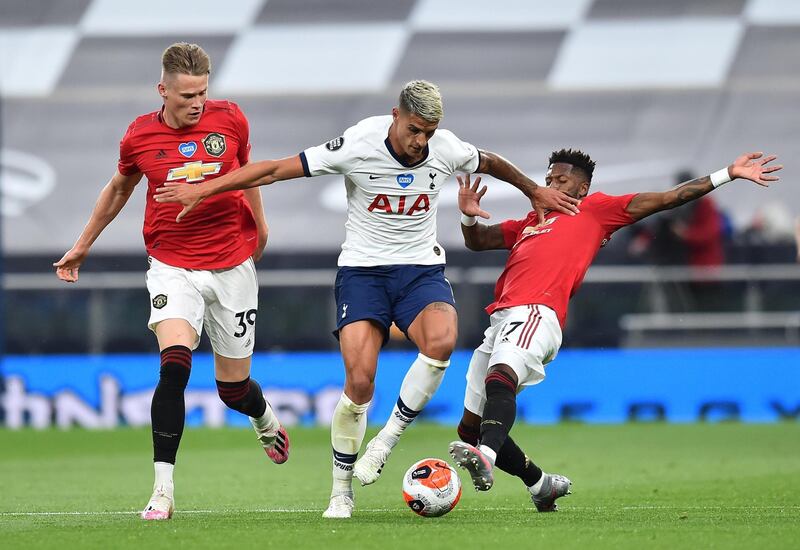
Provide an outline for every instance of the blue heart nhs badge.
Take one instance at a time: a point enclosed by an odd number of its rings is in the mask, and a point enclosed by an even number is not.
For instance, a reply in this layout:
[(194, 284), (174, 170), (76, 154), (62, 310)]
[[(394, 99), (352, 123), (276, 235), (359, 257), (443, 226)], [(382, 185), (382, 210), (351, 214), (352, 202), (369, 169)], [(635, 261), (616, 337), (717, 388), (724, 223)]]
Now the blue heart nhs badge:
[(188, 142), (184, 143), (181, 143), (178, 148), (179, 152), (184, 156), (188, 158), (194, 155), (197, 149), (197, 145), (196, 142)]
[(403, 188), (408, 187), (414, 180), (414, 175), (410, 173), (406, 174), (401, 174), (397, 175), (396, 179), (398, 184)]

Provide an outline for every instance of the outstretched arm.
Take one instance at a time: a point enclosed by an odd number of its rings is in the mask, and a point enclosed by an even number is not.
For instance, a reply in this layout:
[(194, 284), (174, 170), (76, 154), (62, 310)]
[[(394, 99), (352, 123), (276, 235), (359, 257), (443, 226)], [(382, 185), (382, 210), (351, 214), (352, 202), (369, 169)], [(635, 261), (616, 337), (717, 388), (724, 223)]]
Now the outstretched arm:
[(136, 185), (142, 179), (142, 172), (126, 176), (117, 171), (102, 190), (97, 200), (88, 222), (72, 248), (57, 262), (52, 265), (56, 268), (56, 274), (59, 279), (69, 282), (76, 282), (78, 278), (79, 268), (87, 255), (91, 246), (108, 224), (112, 222), (129, 199)]
[(224, 175), (204, 183), (195, 185), (178, 182), (167, 182), (156, 190), (155, 197), (156, 202), (180, 202), (184, 207), (175, 220), (180, 221), (183, 217), (205, 198), (227, 191), (246, 189), (271, 184), (278, 181), (302, 177), (304, 173), (300, 155), (276, 160), (266, 160), (248, 164)]
[(496, 178), (507, 182), (519, 189), (530, 199), (532, 206), (539, 216), (539, 219), (544, 219), (544, 209), (555, 210), (569, 215), (573, 215), (579, 212), (578, 205), (579, 201), (560, 191), (537, 185), (534, 181), (529, 178), (512, 163), (496, 153), (480, 150), (480, 163), (476, 172), (488, 174)]
[(771, 174), (782, 169), (783, 165), (768, 165), (778, 157), (771, 155), (764, 157), (762, 152), (744, 154), (737, 158), (734, 163), (727, 167), (727, 176), (721, 171), (709, 176), (705, 176), (685, 182), (666, 192), (649, 192), (637, 194), (631, 201), (626, 210), (635, 220), (639, 220), (654, 213), (665, 210), (672, 209), (697, 199), (723, 184), (734, 179), (740, 178), (749, 180), (766, 187), (771, 182), (781, 179)]
[(501, 249), (506, 248), (500, 224), (488, 225), (477, 222), (476, 216), (488, 219), (490, 215), (480, 208), (480, 200), (487, 191), (486, 185), (479, 189), (481, 180), (480, 176), (476, 177), (474, 184), (470, 184), (470, 176), (457, 176), (459, 187), (458, 203), (462, 214), (461, 228), (467, 248), (474, 251)]

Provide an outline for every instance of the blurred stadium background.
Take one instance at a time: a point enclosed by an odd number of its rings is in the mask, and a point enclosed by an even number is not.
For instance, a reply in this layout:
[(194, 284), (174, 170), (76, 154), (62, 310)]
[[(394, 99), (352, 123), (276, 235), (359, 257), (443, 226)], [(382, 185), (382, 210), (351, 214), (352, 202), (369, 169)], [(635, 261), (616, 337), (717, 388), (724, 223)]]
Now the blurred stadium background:
[[(727, 164), (743, 151), (762, 150), (778, 154), (785, 166), (780, 184), (767, 190), (738, 181), (714, 193), (699, 226), (691, 208), (619, 232), (599, 256), (572, 305), (563, 354), (551, 368), (554, 380), (531, 393), (528, 420), (582, 419), (616, 421), (638, 417), (690, 420), (704, 418), (797, 419), (800, 394), (800, 277), (793, 227), (800, 211), (800, 136), (796, 124), (800, 94), (800, 2), (790, 0), (562, 0), (558, 2), (407, 0), (373, 2), (354, 0), (195, 0), (190, 4), (152, 0), (1, 0), (0, 5), (0, 140), (4, 325), (5, 423), (16, 426), (143, 424), (157, 373), (155, 340), (145, 326), (149, 305), (143, 279), (146, 263), (141, 234), (144, 194), (142, 188), (96, 243), (76, 286), (57, 282), (50, 265), (70, 247), (88, 218), (98, 192), (115, 170), (119, 140), (132, 119), (161, 105), (155, 90), (161, 51), (177, 39), (200, 43), (213, 62), (210, 97), (236, 100), (251, 120), (252, 159), (284, 157), (334, 137), (362, 117), (390, 112), (401, 84), (416, 77), (439, 83), (445, 100), (444, 126), (475, 145), (503, 154), (541, 182), (550, 150), (580, 147), (598, 162), (593, 189), (615, 194), (668, 188), (680, 173), (706, 174)], [(271, 231), (269, 249), (259, 265), (261, 288), (255, 373), (287, 413), (300, 422), (325, 422), (342, 378), (336, 342), (332, 337), (335, 260), (344, 235), (344, 188), (338, 177), (280, 183), (262, 190)], [(503, 253), (469, 253), (461, 241), (454, 181), (439, 207), (439, 237), (448, 252), (448, 273), (460, 307), (460, 352), (430, 418), (452, 422), (459, 411), (468, 351), (480, 342), (493, 285), (504, 261)], [(199, 355), (191, 388), (196, 392), (193, 422), (218, 425), (227, 421), (215, 398), (208, 356)], [(375, 421), (382, 421), (408, 362), (408, 343), (395, 339), (382, 363)], [(528, 203), (503, 183), (491, 182), (485, 205), (496, 221), (525, 214)], [(693, 246), (721, 247), (725, 261), (698, 261), (686, 253)], [(735, 385), (725, 368), (738, 365)], [(683, 384), (695, 389), (682, 403)], [(677, 367), (684, 383), (673, 384)]]

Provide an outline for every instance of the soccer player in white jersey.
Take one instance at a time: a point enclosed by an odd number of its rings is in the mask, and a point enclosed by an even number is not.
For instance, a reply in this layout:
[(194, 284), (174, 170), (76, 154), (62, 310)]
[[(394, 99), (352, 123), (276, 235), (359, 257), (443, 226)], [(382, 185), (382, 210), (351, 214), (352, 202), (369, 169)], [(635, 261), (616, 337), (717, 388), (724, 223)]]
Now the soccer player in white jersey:
[[(332, 418), (333, 486), (330, 503), (324, 518), (350, 518), (354, 506), (352, 479), (354, 473), (363, 485), (374, 483), (400, 436), (428, 402), (440, 384), (456, 342), (457, 318), (452, 291), (444, 275), (445, 251), (436, 241), (436, 210), (441, 186), (453, 172), (484, 173), (514, 185), (528, 197), (536, 210), (552, 209), (568, 215), (577, 213), (577, 200), (559, 191), (538, 186), (511, 163), (495, 153), (480, 150), (438, 126), (443, 115), (442, 102), (438, 87), (424, 80), (406, 83), (390, 116), (368, 117), (345, 131), (343, 135), (289, 158), (257, 162), (201, 185), (166, 185), (159, 190), (158, 201), (184, 204), (179, 220), (204, 198), (226, 191), (250, 188), (292, 178), (330, 174), (344, 174), (348, 203), (346, 237), (339, 259), (335, 290), (338, 334), (345, 367), (345, 388)], [(420, 350), (401, 385), (399, 397), (386, 425), (367, 446), (364, 456), (357, 461), (367, 425), (366, 413), (373, 395), (378, 353), (386, 341), (393, 321)]]

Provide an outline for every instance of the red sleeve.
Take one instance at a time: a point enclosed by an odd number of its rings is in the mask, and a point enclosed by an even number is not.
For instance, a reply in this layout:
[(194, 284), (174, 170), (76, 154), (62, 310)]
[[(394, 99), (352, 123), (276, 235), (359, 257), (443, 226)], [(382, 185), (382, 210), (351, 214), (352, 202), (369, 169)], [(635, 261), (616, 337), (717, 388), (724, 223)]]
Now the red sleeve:
[(238, 106), (239, 105), (235, 105), (235, 115), (237, 126), (239, 133), (239, 147), (237, 151), (237, 157), (241, 166), (246, 165), (249, 161), (251, 146), (249, 138), (249, 123), (246, 117)]
[(618, 196), (613, 196), (600, 193), (595, 193), (590, 195), (591, 201), (591, 207), (594, 215), (603, 228), (610, 232), (613, 232), (627, 225), (634, 223), (635, 221), (626, 210), (630, 202), (636, 195), (636, 193)]
[(522, 219), (520, 220), (506, 220), (500, 224), (504, 240), (505, 248), (512, 249), (517, 240), (519, 232), (528, 220), (526, 219)]
[(140, 170), (136, 164), (136, 161), (131, 142), (135, 123), (132, 123), (128, 128), (120, 143), (120, 148), (118, 164), (118, 171), (123, 175), (128, 176), (139, 172)]

